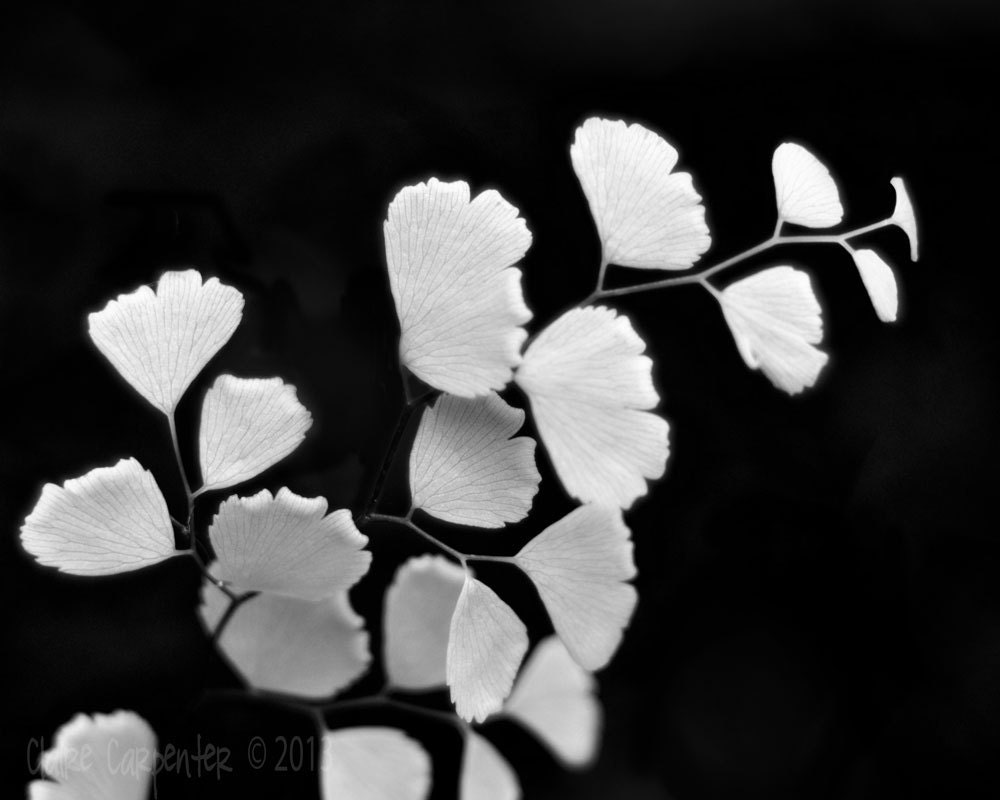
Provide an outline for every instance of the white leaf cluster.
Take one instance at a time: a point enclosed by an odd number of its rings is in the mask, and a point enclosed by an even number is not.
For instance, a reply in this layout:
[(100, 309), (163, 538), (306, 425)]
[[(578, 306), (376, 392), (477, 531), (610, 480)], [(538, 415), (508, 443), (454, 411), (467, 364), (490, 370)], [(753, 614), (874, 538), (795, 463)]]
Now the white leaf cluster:
[[(432, 179), (401, 189), (389, 204), (383, 228), (389, 283), (400, 327), (401, 366), (442, 395), (424, 409), (409, 456), (410, 524), (416, 510), (443, 522), (494, 530), (526, 519), (541, 481), (532, 438), (518, 435), (527, 417), (497, 394), (513, 381), (526, 396), (535, 426), (564, 489), (582, 505), (539, 533), (508, 560), (532, 580), (555, 631), (530, 653), (528, 629), (512, 608), (467, 567), (467, 557), (452, 550), (461, 567), (435, 555), (412, 558), (399, 568), (385, 598), (383, 651), (389, 687), (408, 692), (448, 687), (458, 716), (472, 724), (503, 714), (531, 731), (565, 766), (584, 767), (596, 753), (602, 722), (593, 674), (613, 658), (636, 609), (634, 548), (623, 515), (664, 474), (671, 447), (645, 343), (627, 317), (606, 306), (577, 306), (559, 316), (529, 341), (519, 266), (533, 239), (517, 208), (491, 188), (473, 197), (469, 184)], [(370, 568), (371, 556), (350, 512), (283, 489), (223, 500), (207, 531), (214, 556), (197, 615), (234, 671), (253, 689), (313, 699), (328, 698), (358, 680), (371, 663), (368, 635), (347, 594)], [(676, 171), (680, 154), (665, 138), (638, 124), (591, 117), (577, 129), (569, 156), (594, 221), (601, 247), (600, 298), (607, 266), (680, 272), (691, 268), (712, 245), (703, 205), (690, 174)], [(240, 292), (192, 269), (165, 273), (156, 285), (121, 295), (88, 317), (92, 342), (129, 385), (167, 417), (176, 450), (175, 412), (189, 386), (239, 327), (244, 301)], [(41, 563), (75, 575), (105, 575), (146, 567), (177, 555), (171, 518), (156, 480), (133, 458), (47, 486), (21, 528), (22, 545)], [(825, 364), (822, 311), (808, 273), (789, 265), (770, 266), (718, 289), (706, 282), (718, 269), (653, 283), (700, 282), (716, 297), (742, 360), (791, 396), (815, 384)], [(240, 378), (224, 373), (207, 390), (201, 408), (198, 448), (201, 483), (187, 499), (249, 481), (294, 452), (313, 422), (294, 389), (279, 378)], [(431, 789), (431, 761), (421, 744), (399, 731), (381, 726), (323, 731), (321, 790), (327, 800), (423, 800)], [(29, 798), (145, 798), (151, 775), (108, 772), (100, 758), (89, 772), (65, 768), (66, 754), (85, 744), (100, 756), (118, 739), (155, 754), (156, 736), (138, 715), (120, 710), (111, 715), (78, 716), (62, 727), (39, 765), (47, 779), (30, 783)], [(825, 164), (802, 145), (785, 141), (771, 158), (778, 222), (772, 243), (784, 243), (783, 224), (823, 230), (840, 224), (845, 213), (836, 182)], [(807, 240), (837, 241), (850, 252), (879, 320), (896, 321), (900, 302), (893, 268), (875, 250), (849, 245), (851, 237), (891, 224), (905, 231), (914, 261), (920, 250), (915, 213), (903, 178), (894, 177), (896, 204), (891, 218), (848, 234), (810, 235)], [(462, 800), (517, 800), (522, 793), (514, 769), (482, 733), (467, 724), (459, 780)]]
[[(241, 320), (243, 301), (241, 293), (211, 278), (205, 282), (196, 270), (164, 273), (155, 291), (145, 286), (112, 301), (89, 317), (89, 332), (95, 344), (131, 386), (169, 418), (172, 429), (175, 407), (194, 378), (230, 337)], [(167, 505), (153, 477), (134, 459), (125, 459), (110, 467), (100, 467), (62, 485), (48, 484), (21, 528), (21, 544), (42, 563), (72, 574), (104, 575), (142, 568), (177, 554)], [(309, 412), (298, 402), (294, 388), (277, 379), (244, 379), (222, 374), (209, 389), (203, 402), (199, 435), (199, 457), (204, 484), (193, 495), (250, 480), (291, 453), (302, 440), (312, 421)]]
[[(527, 630), (515, 613), (491, 588), (441, 557), (424, 557), (409, 560), (399, 569), (385, 599), (384, 647), (387, 677), (393, 686), (419, 691), (447, 684), (460, 717), (480, 722), (502, 709), (528, 646)], [(563, 646), (582, 667), (592, 672), (606, 665), (618, 647), (635, 608), (637, 596), (629, 581), (635, 576), (630, 533), (618, 509), (588, 503), (545, 529), (511, 560), (530, 577), (537, 588)]]
[[(715, 293), (741, 356), (750, 368), (761, 370), (776, 387), (794, 395), (814, 385), (829, 357), (819, 347), (823, 333), (822, 311), (807, 274), (790, 266), (769, 267), (729, 285), (720, 293)], [(802, 145), (786, 142), (775, 150), (772, 165), (780, 227), (785, 222), (812, 228), (828, 228), (842, 222), (843, 208), (836, 183), (826, 165)], [(892, 269), (882, 256), (868, 248), (856, 249), (841, 238), (840, 242), (849, 250), (877, 316), (883, 322), (896, 322), (899, 304), (897, 281)], [(902, 178), (896, 177), (890, 181), (896, 192), (896, 206), (889, 221), (904, 230), (910, 242), (912, 259), (917, 260), (918, 248), (916, 222), (912, 204)]]

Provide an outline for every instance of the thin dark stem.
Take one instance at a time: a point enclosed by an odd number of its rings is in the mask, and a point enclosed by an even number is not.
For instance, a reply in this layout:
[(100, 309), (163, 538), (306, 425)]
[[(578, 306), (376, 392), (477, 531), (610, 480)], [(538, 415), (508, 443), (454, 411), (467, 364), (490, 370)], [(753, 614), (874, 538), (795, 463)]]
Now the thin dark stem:
[(406, 369), (400, 361), (399, 366), (399, 373), (403, 390), (404, 398), (407, 406), (411, 405), (413, 400), (411, 393)]
[(376, 506), (385, 482), (391, 469), (395, 456), (413, 413), (428, 400), (437, 394), (438, 390), (430, 390), (416, 398), (408, 401), (400, 413), (388, 447), (383, 457), (367, 500), (363, 508), (361, 519), (369, 517)]
[(195, 548), (193, 547), (183, 552), (191, 557), (196, 563), (203, 576), (203, 578), (220, 590), (232, 601), (236, 600), (240, 597), (222, 581), (211, 574), (202, 558)]
[(221, 617), (212, 633), (211, 639), (213, 643), (217, 643), (232, 617), (241, 605), (259, 594), (256, 590), (233, 597), (231, 592), (226, 592), (230, 597), (230, 601), (228, 607)]
[(847, 247), (848, 240), (893, 224), (890, 218), (863, 227), (836, 234), (810, 235), (781, 235), (782, 222), (780, 219), (774, 232), (769, 238), (731, 257), (700, 271), (676, 277), (612, 289), (598, 289), (585, 299), (581, 305), (608, 298), (624, 296), (654, 290), (692, 284), (700, 284), (711, 291), (713, 287), (706, 281), (714, 275), (773, 247), (788, 244), (804, 244), (831, 243)]
[(320, 706), (324, 712), (334, 713), (339, 711), (360, 708), (368, 708), (382, 706), (401, 710), (428, 718), (438, 720), (458, 727), (464, 731), (467, 727), (467, 723), (459, 717), (451, 713), (429, 708), (381, 693), (372, 696), (355, 698), (341, 701), (336, 701)]
[(205, 697), (241, 700), (251, 698), (276, 706), (296, 711), (309, 716), (314, 719), (321, 734), (326, 730), (325, 714), (351, 710), (382, 707), (393, 708), (458, 727), (464, 733), (468, 728), (468, 723), (451, 713), (430, 708), (398, 698), (388, 696), (385, 689), (372, 695), (344, 700), (323, 701), (312, 703), (279, 693), (270, 692), (249, 687), (244, 689), (212, 689), (204, 691)]
[(270, 692), (252, 687), (241, 689), (209, 689), (204, 692), (204, 696), (211, 698), (233, 699), (244, 702), (248, 697), (271, 705), (295, 711), (311, 717), (317, 725), (318, 731), (321, 735), (326, 729), (322, 706), (304, 701), (279, 693)]
[[(362, 521), (386, 522), (405, 526), (453, 558), (465, 568), (469, 556), (443, 542), (414, 523), (408, 514), (404, 517), (392, 515), (372, 513), (365, 515)], [(485, 557), (489, 560), (493, 557)]]
[(174, 412), (170, 412), (167, 416), (171, 440), (176, 461), (186, 497), (187, 507), (187, 523), (181, 527), (194, 542), (194, 533), (192, 529), (194, 508), (194, 496), (191, 490), (181, 454), (177, 432)]

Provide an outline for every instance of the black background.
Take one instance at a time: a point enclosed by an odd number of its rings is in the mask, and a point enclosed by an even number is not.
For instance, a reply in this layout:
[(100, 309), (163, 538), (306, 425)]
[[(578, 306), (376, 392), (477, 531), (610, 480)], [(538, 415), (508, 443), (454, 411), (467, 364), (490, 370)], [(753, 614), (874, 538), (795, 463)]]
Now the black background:
[[(674, 447), (667, 475), (630, 514), (639, 568), (640, 607), (616, 660), (600, 676), (607, 716), (604, 749), (591, 772), (567, 774), (526, 734), (502, 721), (486, 730), (519, 771), (527, 798), (897, 798), (997, 796), (1000, 743), (1000, 547), (991, 518), (995, 503), (997, 321), (987, 282), (994, 271), (997, 14), (987, 2), (712, 2), (500, 3), (479, 11), (461, 3), (205, 3), (37, 3), (5, 14), (0, 30), (0, 379), (6, 406), (0, 442), (0, 581), (8, 697), (3, 707), (5, 796), (21, 794), (33, 745), (76, 713), (131, 708), (148, 718), (163, 743), (194, 747), (197, 739), (231, 747), (231, 775), (159, 779), (160, 797), (309, 797), (316, 781), (307, 771), (251, 770), (244, 755), (249, 737), (310, 736), (309, 719), (268, 705), (202, 695), (204, 687), (237, 687), (194, 618), (199, 574), (187, 560), (102, 580), (73, 579), (36, 566), (20, 549), (16, 534), (44, 482), (64, 480), (131, 454), (155, 472), (174, 509), (183, 503), (163, 420), (114, 374), (85, 336), (85, 315), (173, 266), (192, 264), (245, 292), (247, 312), (235, 337), (187, 394), (179, 418), (192, 457), (199, 396), (216, 374), (279, 375), (295, 385), (316, 423), (300, 450), (240, 493), (266, 486), (327, 497), (333, 507), (356, 505), (384, 449), (401, 401), (394, 363), (396, 328), (384, 270), (380, 222), (396, 189), (432, 174), (500, 189), (526, 217), (535, 241), (524, 262), (526, 296), (538, 326), (591, 289), (598, 259), (597, 239), (567, 156), (574, 128), (594, 112), (644, 122), (674, 141), (705, 199), (713, 241), (706, 265), (767, 237), (775, 221), (769, 157), (789, 137), (812, 146), (838, 175), (850, 226), (880, 219), (892, 210), (891, 175), (906, 176), (922, 222), (923, 258), (913, 265), (899, 230), (881, 231), (870, 240), (897, 267), (903, 303), (899, 325), (879, 324), (847, 255), (835, 247), (792, 248), (754, 262), (802, 264), (813, 274), (824, 305), (829, 365), (816, 389), (792, 400), (742, 365), (712, 298), (693, 287), (620, 301), (649, 344)], [(403, 724), (436, 756), (435, 797), (452, 797), (459, 739), (450, 728), (388, 713), (337, 713), (328, 722)], [(404, 531), (374, 529), (375, 568), (353, 595), (378, 644), (381, 593), (398, 562), (423, 548)], [(507, 553), (571, 507), (543, 457), (543, 490), (529, 522), (505, 533), (441, 533), (472, 548)], [(524, 581), (498, 568), (481, 572), (528, 620), (534, 639), (548, 632), (539, 602)], [(362, 695), (380, 682), (376, 673), (351, 692)]]

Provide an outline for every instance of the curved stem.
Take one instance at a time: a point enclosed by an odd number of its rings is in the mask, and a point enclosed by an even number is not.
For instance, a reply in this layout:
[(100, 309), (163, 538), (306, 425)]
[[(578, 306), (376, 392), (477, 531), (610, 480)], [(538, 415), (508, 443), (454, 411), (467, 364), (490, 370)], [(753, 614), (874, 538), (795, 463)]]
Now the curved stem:
[(451, 713), (429, 708), (394, 697), (389, 697), (383, 693), (340, 701), (333, 701), (319, 707), (325, 712), (334, 712), (358, 708), (366, 708), (382, 706), (398, 709), (457, 726), (464, 730), (469, 724), (459, 717)]

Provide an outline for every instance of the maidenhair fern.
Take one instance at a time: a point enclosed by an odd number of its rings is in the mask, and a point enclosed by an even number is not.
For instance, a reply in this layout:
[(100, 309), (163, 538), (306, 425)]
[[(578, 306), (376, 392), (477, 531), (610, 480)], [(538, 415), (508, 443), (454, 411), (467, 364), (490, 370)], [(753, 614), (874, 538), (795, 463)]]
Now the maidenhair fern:
[[(431, 180), (403, 188), (389, 204), (384, 229), (389, 284), (400, 324), (399, 358), (408, 407), (369, 497), (362, 508), (329, 510), (325, 499), (301, 497), (286, 487), (249, 496), (216, 494), (256, 477), (295, 450), (311, 426), (311, 416), (284, 381), (220, 375), (204, 395), (198, 433), (199, 482), (192, 482), (181, 457), (174, 412), (186, 389), (240, 325), (242, 293), (194, 270), (164, 273), (157, 285), (122, 295), (88, 318), (92, 342), (125, 380), (166, 418), (188, 502), (172, 517), (154, 476), (133, 458), (97, 468), (60, 486), (49, 483), (21, 529), (22, 546), (42, 564), (71, 574), (96, 576), (146, 568), (173, 557), (193, 558), (204, 575), (199, 618), (246, 688), (311, 712), (324, 738), (318, 790), (324, 798), (419, 800), (430, 792), (434, 765), (419, 741), (388, 727), (326, 728), (324, 711), (338, 707), (337, 695), (373, 667), (365, 621), (351, 606), (348, 591), (367, 575), (373, 555), (364, 548), (390, 524), (407, 527), (438, 551), (403, 562), (386, 588), (382, 669), (388, 685), (369, 701), (442, 716), (404, 693), (448, 687), (464, 742), (458, 793), (463, 800), (519, 797), (516, 770), (478, 730), (478, 724), (500, 713), (534, 733), (567, 768), (586, 767), (598, 750), (602, 716), (593, 675), (615, 655), (637, 604), (631, 532), (622, 515), (663, 475), (669, 454), (668, 423), (660, 414), (647, 347), (627, 316), (602, 303), (620, 296), (697, 283), (716, 298), (741, 358), (789, 395), (813, 386), (824, 366), (822, 311), (806, 271), (779, 262), (726, 285), (721, 274), (735, 264), (788, 243), (836, 243), (851, 255), (880, 320), (897, 319), (896, 276), (881, 255), (854, 242), (871, 231), (894, 224), (907, 233), (913, 260), (918, 248), (913, 207), (901, 178), (894, 178), (896, 209), (880, 222), (838, 233), (786, 233), (786, 225), (825, 230), (840, 224), (844, 213), (836, 183), (820, 160), (799, 144), (782, 143), (772, 157), (778, 217), (772, 235), (747, 250), (699, 271), (691, 270), (712, 245), (701, 198), (672, 144), (640, 125), (594, 118), (580, 127), (569, 153), (593, 216), (602, 250), (595, 289), (588, 297), (528, 337), (531, 315), (522, 296), (519, 263), (532, 241), (520, 212), (494, 189), (473, 196), (467, 183)], [(154, 760), (127, 772), (108, 770), (111, 741), (155, 753), (155, 733), (134, 712), (77, 717), (62, 727), (39, 765), (48, 778), (30, 784), (30, 797), (108, 798), (147, 798)], [(475, 529), (497, 529), (527, 518), (540, 483), (534, 440), (518, 433), (526, 414), (498, 394), (513, 381), (520, 389), (560, 482), (582, 505), (535, 536), (514, 557), (478, 554)], [(530, 651), (527, 627), (502, 597), (477, 577), (470, 563), (486, 560), (512, 563), (534, 583), (555, 631)], [(402, 516), (379, 511), (381, 488), (411, 414), (421, 415), (409, 457), (410, 510)], [(606, 289), (611, 267), (681, 274)], [(446, 545), (426, 529), (425, 519), (467, 527), (467, 549)], [(216, 510), (206, 530), (194, 526), (196, 502)], [(95, 756), (86, 767), (66, 757), (85, 745)], [(424, 393), (411, 397), (406, 372), (423, 382)], [(187, 546), (175, 549), (175, 527)]]

